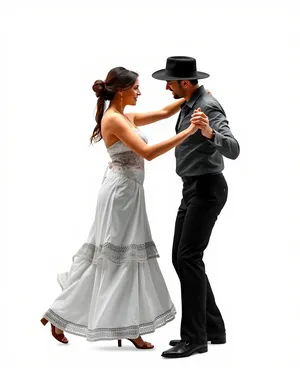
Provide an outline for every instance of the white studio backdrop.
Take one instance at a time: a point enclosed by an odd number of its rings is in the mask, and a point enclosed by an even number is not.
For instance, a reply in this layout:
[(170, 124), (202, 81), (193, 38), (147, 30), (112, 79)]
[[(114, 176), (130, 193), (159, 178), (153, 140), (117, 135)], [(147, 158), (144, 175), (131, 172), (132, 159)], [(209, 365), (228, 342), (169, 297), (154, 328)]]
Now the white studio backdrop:
[[(299, 14), (294, 1), (255, 1), (243, 6), (237, 1), (194, 2), (162, 1), (147, 2), (126, 1), (9, 1), (1, 3), (2, 62), (1, 79), (3, 91), (1, 133), (1, 172), (3, 180), (1, 192), (4, 261), (1, 276), (1, 319), (6, 371), (14, 372), (17, 368), (45, 374), (47, 369), (71, 370), (80, 373), (87, 368), (107, 372), (147, 372), (154, 368), (178, 374), (185, 370), (205, 371), (211, 374), (243, 374), (276, 369), (289, 370), (290, 374), (299, 372), (299, 245), (299, 121), (298, 117), (300, 49)], [(98, 193), (109, 158), (102, 141), (95, 146), (89, 146), (89, 138), (95, 125), (96, 98), (91, 88), (95, 79), (104, 79), (109, 70), (118, 65), (139, 72), (141, 95), (135, 108), (127, 108), (127, 112), (156, 110), (172, 102), (172, 96), (165, 88), (165, 82), (152, 79), (151, 73), (165, 67), (166, 58), (173, 55), (188, 55), (196, 58), (198, 70), (210, 73), (211, 78), (201, 81), (221, 103), (227, 115), (232, 132), (240, 143), (241, 153), (236, 161), (225, 159), (225, 175), (229, 188), (228, 201), (217, 222), (205, 255), (206, 268), (227, 328), (228, 342), (225, 346), (210, 347), (207, 354), (166, 363), (159, 354), (168, 347), (168, 340), (178, 337), (181, 317), (180, 286), (171, 262), (171, 252), (174, 224), (181, 196), (181, 182), (175, 171), (174, 150), (146, 164), (145, 192), (147, 209), (153, 237), (161, 257), (159, 262), (178, 312), (176, 320), (145, 338), (155, 344), (156, 350), (151, 353), (137, 352), (130, 344), (122, 349), (109, 342), (88, 343), (83, 338), (67, 335), (72, 346), (61, 347), (51, 336), (48, 327), (43, 328), (38, 320), (61, 291), (56, 279), (57, 273), (69, 270), (73, 256), (85, 240), (93, 220)], [(143, 129), (152, 145), (173, 136), (177, 116), (148, 126)]]

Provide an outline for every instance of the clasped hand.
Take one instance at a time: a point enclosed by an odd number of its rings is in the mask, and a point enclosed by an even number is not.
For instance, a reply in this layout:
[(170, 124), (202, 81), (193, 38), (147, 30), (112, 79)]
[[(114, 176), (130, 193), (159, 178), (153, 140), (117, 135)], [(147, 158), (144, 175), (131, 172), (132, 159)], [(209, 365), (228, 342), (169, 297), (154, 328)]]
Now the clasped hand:
[(210, 126), (208, 117), (201, 111), (200, 107), (195, 110), (191, 117), (191, 124), (195, 125), (196, 127), (200, 129), (203, 136), (210, 139), (211, 138), (213, 137), (213, 130)]

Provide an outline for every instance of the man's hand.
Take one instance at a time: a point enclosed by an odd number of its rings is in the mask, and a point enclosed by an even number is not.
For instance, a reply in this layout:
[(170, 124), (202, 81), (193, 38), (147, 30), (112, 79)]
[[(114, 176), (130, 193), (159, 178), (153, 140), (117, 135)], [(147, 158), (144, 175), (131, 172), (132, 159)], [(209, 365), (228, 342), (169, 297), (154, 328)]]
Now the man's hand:
[(191, 123), (198, 127), (200, 129), (203, 136), (209, 139), (212, 139), (213, 137), (213, 130), (209, 125), (209, 120), (207, 116), (202, 112), (200, 108), (197, 109), (193, 111), (195, 112), (192, 115), (191, 119)]

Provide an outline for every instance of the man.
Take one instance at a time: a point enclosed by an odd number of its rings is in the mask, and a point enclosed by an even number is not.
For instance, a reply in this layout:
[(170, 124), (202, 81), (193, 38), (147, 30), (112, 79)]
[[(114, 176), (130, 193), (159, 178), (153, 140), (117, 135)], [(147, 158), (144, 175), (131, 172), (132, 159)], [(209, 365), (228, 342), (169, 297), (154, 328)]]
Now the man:
[(161, 356), (171, 358), (186, 357), (196, 353), (202, 353), (207, 352), (207, 342), (216, 343), (226, 343), (225, 326), (220, 312), (216, 304), (210, 284), (205, 271), (203, 256), (216, 220), (226, 202), (228, 189), (226, 181), (222, 173), (224, 167), (223, 156), (235, 160), (239, 154), (239, 144), (232, 134), (223, 108), (213, 96), (206, 92), (203, 85), (199, 86), (198, 79), (208, 78), (209, 74), (197, 71), (195, 58), (180, 56), (174, 56), (167, 59), (166, 68), (155, 72), (152, 76), (157, 79), (167, 81), (166, 89), (171, 91), (175, 99), (185, 98), (176, 126), (176, 133), (180, 132), (187, 128), (192, 120), (200, 129), (175, 148), (176, 166), (176, 173), (182, 178), (183, 184), (182, 199), (176, 219), (172, 255), (172, 262), (180, 280), (182, 304), (181, 340), (174, 340), (170, 341), (171, 348), (163, 352)]

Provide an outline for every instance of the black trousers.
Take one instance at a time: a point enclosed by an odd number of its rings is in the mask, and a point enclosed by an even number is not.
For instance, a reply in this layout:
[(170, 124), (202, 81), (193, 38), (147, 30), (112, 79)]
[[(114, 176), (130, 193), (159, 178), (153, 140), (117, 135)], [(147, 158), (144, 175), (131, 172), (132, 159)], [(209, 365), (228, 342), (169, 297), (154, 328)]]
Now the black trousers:
[(180, 280), (182, 305), (181, 338), (192, 343), (203, 344), (207, 342), (207, 335), (214, 335), (223, 334), (225, 330), (224, 322), (221, 314), (216, 304), (212, 289), (205, 271), (205, 266), (203, 260), (204, 251), (208, 245), (212, 230), (219, 214), (226, 203), (228, 191), (227, 183), (222, 173), (215, 175), (206, 175), (184, 179), (183, 192), (183, 197), (177, 215), (173, 242), (172, 259), (173, 264)]

